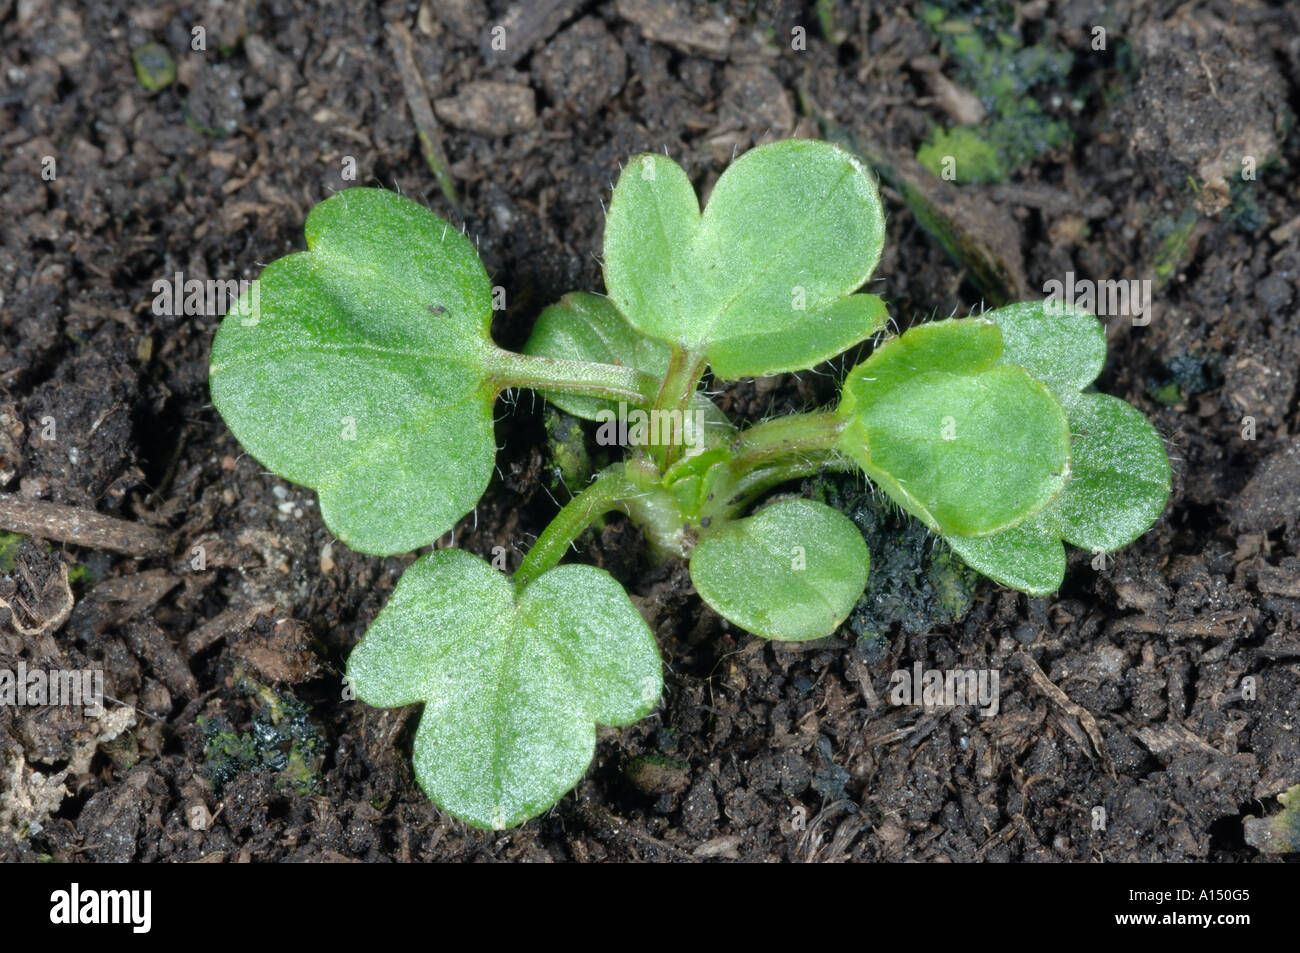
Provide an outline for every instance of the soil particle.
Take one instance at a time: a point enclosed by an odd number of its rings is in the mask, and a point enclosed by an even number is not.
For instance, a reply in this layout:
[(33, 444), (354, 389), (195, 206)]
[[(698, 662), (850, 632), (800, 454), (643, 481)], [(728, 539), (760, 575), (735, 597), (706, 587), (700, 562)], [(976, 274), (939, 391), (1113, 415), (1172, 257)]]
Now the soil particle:
[(777, 792), (793, 798), (802, 795), (812, 780), (812, 769), (806, 760), (793, 751), (762, 753), (748, 764), (748, 783), (751, 788), (762, 793)]
[(530, 129), (536, 122), (535, 95), (531, 87), (492, 81), (477, 81), (463, 85), (454, 96), (435, 100), (434, 108), (438, 118), (453, 127), (484, 135), (504, 136)]
[(691, 17), (678, 5), (657, 0), (618, 0), (615, 7), (619, 15), (634, 24), (642, 36), (648, 41), (665, 45), (687, 54), (704, 56), (722, 61), (727, 58), (733, 29), (730, 19), (713, 16)]
[(154, 807), (153, 802), (163, 792), (158, 790), (159, 780), (152, 768), (142, 765), (129, 772), (117, 787), (99, 792), (88, 800), (80, 815), (82, 830), (85, 836), (85, 849), (90, 859), (98, 863), (121, 863), (133, 860), (147, 860), (147, 857), (137, 857), (140, 832)]
[(1287, 524), (1294, 525), (1300, 517), (1300, 509), (1297, 505), (1297, 489), (1300, 485), (1300, 439), (1292, 439), (1272, 452), (1259, 466), (1253, 476), (1236, 499), (1232, 508), (1232, 520), (1236, 526), (1248, 531), (1265, 532), (1280, 528)]
[(1168, 182), (1175, 183), (1192, 174), (1204, 187), (1197, 203), (1206, 214), (1221, 212), (1230, 201), (1227, 178), (1240, 178), (1243, 169), (1254, 170), (1276, 157), (1283, 117), (1278, 105), (1286, 99), (1282, 78), (1241, 29), (1212, 17), (1175, 16), (1170, 22), (1150, 23), (1137, 34), (1136, 51), (1144, 66), (1132, 102), (1132, 148), (1144, 161), (1160, 163)]
[(100, 346), (86, 349), (76, 360), (62, 365), (53, 377), (36, 387), (22, 407), (22, 416), (27, 425), (24, 465), (20, 472), (20, 483), (25, 494), (68, 504), (111, 510), (119, 509), (127, 492), (143, 480), (143, 473), (133, 466), (135, 457), (133, 422), (140, 399), (138, 375), (130, 358), (108, 340), (101, 340)]
[(579, 117), (592, 116), (622, 90), (627, 77), (627, 58), (617, 40), (597, 17), (586, 17), (560, 33), (531, 61), (534, 80), (545, 92), (554, 109), (574, 112)]
[(299, 620), (288, 618), (280, 619), (272, 623), (263, 615), (253, 626), (243, 630), (230, 643), (234, 655), (251, 666), (260, 676), (272, 682), (297, 683), (309, 680), (321, 674), (322, 669), (314, 648), (314, 642), (309, 627)]
[(699, 838), (707, 836), (720, 816), (719, 808), (712, 779), (706, 776), (693, 784), (683, 803), (682, 812), (682, 827), (690, 836)]
[(772, 70), (760, 64), (745, 64), (740, 66), (729, 66), (724, 70), (722, 91), (717, 126), (706, 135), (705, 143), (714, 155), (727, 162), (731, 155), (763, 142), (787, 138), (794, 132), (797, 120), (792, 97)]
[(626, 775), (631, 784), (643, 793), (653, 795), (671, 795), (686, 790), (690, 783), (689, 764), (656, 755), (644, 755), (632, 759), (625, 770)]
[[(582, 7), (580, 0), (529, 0), (512, 4), (504, 17), (492, 30), (482, 30), (481, 50), (484, 59), (491, 64), (514, 65), (554, 34), (556, 30)], [(462, 7), (452, 18), (465, 23), (470, 20), (471, 13)], [(480, 15), (478, 23), (488, 19)]]

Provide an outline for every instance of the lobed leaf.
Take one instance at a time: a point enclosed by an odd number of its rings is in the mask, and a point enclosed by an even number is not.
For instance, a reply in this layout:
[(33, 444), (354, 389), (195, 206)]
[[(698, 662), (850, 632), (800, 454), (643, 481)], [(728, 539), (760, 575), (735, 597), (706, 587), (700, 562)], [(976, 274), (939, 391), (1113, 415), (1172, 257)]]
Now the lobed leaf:
[(476, 505), (492, 474), (495, 449), (492, 428), (493, 387), (486, 380), (491, 304), (489, 280), (469, 240), (421, 205), (385, 190), (357, 188), (340, 192), (315, 207), (305, 223), (309, 250), (279, 259), (265, 268), (255, 288), (223, 321), (211, 348), (210, 388), (214, 404), (243, 447), (273, 472), (318, 491), (324, 523), (353, 550), (383, 555), (405, 552), (433, 542)]
[(417, 561), (404, 573), (390, 600), (348, 660), (348, 678), (359, 698), (380, 708), (425, 703), (414, 741), (413, 760), (417, 779), (429, 797), (449, 813), (477, 827), (499, 829), (519, 824), (545, 811), (578, 782), (593, 758), (597, 724), (622, 726), (642, 718), (655, 707), (662, 691), (662, 667), (653, 635), (618, 583), (602, 570), (581, 564), (553, 568), (522, 589), (478, 558), (459, 550), (440, 550)]
[(1026, 302), (985, 314), (1001, 328), (1006, 346), (1002, 360), (1027, 366), (1050, 386), (1065, 409), (1073, 436), (1071, 476), (1062, 492), (1049, 505), (1012, 530), (978, 538), (947, 535), (948, 544), (971, 567), (1000, 583), (1039, 596), (1059, 589), (1067, 566), (1063, 540), (1095, 552), (1112, 552), (1141, 536), (1160, 517), (1170, 492), (1170, 469), (1161, 437), (1140, 412), (1115, 396), (1079, 392), (1099, 375), (1105, 356), (1105, 332), (1097, 318), (1079, 310), (1051, 311), (1040, 302)]
[(604, 242), (605, 282), (611, 299), (633, 327), (645, 335), (706, 355), (717, 378), (730, 379), (804, 369), (838, 354), (875, 332), (887, 318), (883, 303), (875, 295), (849, 295), (867, 281), (881, 254), (884, 226), (877, 186), (858, 159), (828, 143), (794, 139), (755, 148), (731, 164), (718, 180), (703, 214), (687, 174), (668, 157), (648, 153), (634, 158), (620, 175), (607, 217)]
[(1069, 432), (1064, 411), (1047, 387), (1024, 369), (1001, 362), (1004, 342), (996, 324), (978, 319), (961, 319), (923, 324), (884, 344), (847, 376), (838, 413), (847, 422), (838, 444), (893, 500), (938, 533), (982, 536), (1011, 527), (1045, 506), (1062, 490), (1069, 470)]
[(802, 641), (830, 636), (847, 618), (866, 586), (870, 556), (861, 532), (849, 518), (824, 504), (802, 499), (777, 501), (752, 516), (727, 523), (702, 539), (691, 556), (689, 568), (693, 584), (703, 600), (726, 619), (748, 631), (768, 639)]

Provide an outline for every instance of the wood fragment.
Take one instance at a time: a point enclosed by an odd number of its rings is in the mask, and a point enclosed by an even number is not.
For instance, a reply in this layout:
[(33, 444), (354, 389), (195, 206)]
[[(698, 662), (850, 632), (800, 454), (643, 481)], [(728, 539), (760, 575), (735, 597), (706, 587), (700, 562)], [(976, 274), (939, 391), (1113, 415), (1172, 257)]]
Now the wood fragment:
[(922, 74), (938, 105), (958, 124), (975, 125), (982, 124), (988, 115), (980, 99), (968, 90), (958, 85), (949, 79), (942, 73), (939, 60), (934, 56), (916, 57), (910, 61), (909, 66)]
[(189, 699), (196, 697), (199, 693), (198, 684), (186, 661), (168, 639), (162, 629), (152, 619), (128, 623), (123, 630), (130, 649), (148, 665), (152, 672), (174, 697)]
[[(858, 813), (857, 807), (851, 800), (844, 798), (829, 803), (810, 820), (798, 843), (797, 853), (803, 862), (810, 863), (829, 856), (822, 844), (822, 834), (838, 816), (848, 814), (851, 821)], [(837, 833), (840, 825), (836, 826)]]
[(1114, 209), (1114, 203), (1104, 196), (1079, 195), (1058, 187), (1020, 183), (994, 184), (986, 187), (988, 196), (998, 205), (1018, 205), (1038, 209), (1053, 216), (1063, 216), (1076, 213), (1087, 219), (1099, 218), (1112, 213)]
[(1150, 752), (1166, 764), (1179, 755), (1195, 752), (1221, 757), (1226, 757), (1225, 753), (1206, 742), (1181, 723), (1171, 721), (1163, 724), (1139, 728), (1135, 735)]
[(416, 25), (421, 33), (436, 38), (439, 31), (432, 21), (435, 19), (448, 27), (463, 40), (477, 42), (483, 32), (487, 30), (488, 12), (485, 0), (437, 0), (436, 5), (429, 0), (423, 0), (417, 14)]
[(742, 842), (741, 836), (733, 835), (723, 835), (707, 841), (694, 849), (692, 856), (698, 859), (710, 859), (721, 858), (733, 860), (740, 860), (739, 848)]
[(185, 636), (181, 643), (181, 653), (187, 660), (219, 641), (252, 625), (259, 615), (275, 615), (279, 609), (274, 603), (263, 603), (246, 607), (226, 609)]
[(1276, 595), (1291, 598), (1300, 598), (1300, 576), (1295, 571), (1294, 565), (1271, 566), (1267, 565), (1261, 565), (1258, 571), (1256, 584), (1258, 591), (1262, 594)]
[(84, 641), (94, 637), (110, 628), (140, 617), (151, 610), (173, 589), (183, 581), (165, 569), (153, 569), (106, 579), (93, 587), (77, 604), (71, 615), (68, 630), (77, 638)]
[(449, 169), (449, 164), (444, 150), (438, 125), (423, 82), (415, 65), (411, 34), (404, 24), (391, 22), (387, 25), (390, 50), (400, 78), (405, 96), (426, 162), (440, 190), (457, 214), (461, 214), (461, 207)]
[(852, 681), (856, 682), (869, 710), (873, 712), (879, 711), (881, 704), (873, 689), (870, 672), (865, 664), (856, 659), (850, 658), (846, 673)]
[(1047, 697), (1069, 715), (1078, 720), (1094, 750), (1109, 766), (1109, 762), (1101, 733), (1094, 717), (1089, 711), (1071, 700), (1067, 694), (1052, 682), (1033, 658), (1022, 651), (1018, 655), (1033, 684)]
[(134, 556), (156, 556), (166, 553), (167, 543), (164, 535), (152, 527), (103, 515), (89, 509), (30, 499), (13, 494), (0, 494), (0, 530), (101, 550), (106, 550)]
[(1285, 244), (1296, 234), (1300, 231), (1300, 215), (1296, 215), (1285, 223), (1273, 229), (1268, 235), (1275, 243), (1280, 245)]
[(1120, 618), (1107, 625), (1105, 634), (1139, 633), (1160, 634), (1170, 639), (1191, 638), (1212, 638), (1225, 639), (1240, 635), (1259, 618), (1257, 610), (1248, 609), (1221, 615), (1203, 615), (1183, 620), (1169, 622), (1152, 615), (1142, 615)]
[(1017, 831), (1017, 825), (1014, 819), (991, 836), (976, 850), (974, 860), (982, 862), (990, 849), (996, 846), (1007, 843), (1014, 838)]

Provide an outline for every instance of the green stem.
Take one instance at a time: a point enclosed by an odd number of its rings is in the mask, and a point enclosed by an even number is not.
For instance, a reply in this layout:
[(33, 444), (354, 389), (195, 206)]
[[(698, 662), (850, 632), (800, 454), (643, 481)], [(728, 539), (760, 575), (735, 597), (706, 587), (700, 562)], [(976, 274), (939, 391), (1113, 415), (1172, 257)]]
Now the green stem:
[(725, 520), (736, 518), (764, 493), (782, 484), (815, 475), (825, 470), (844, 472), (855, 472), (858, 468), (852, 460), (835, 453), (814, 454), (799, 460), (749, 471), (740, 476), (730, 487), (722, 504), (721, 514)]
[[(672, 344), (669, 366), (652, 407), (652, 411), (673, 412), (684, 415), (702, 377), (706, 363), (704, 355), (681, 348), (676, 344)], [(682, 450), (681, 446), (652, 446), (650, 449), (661, 469), (667, 471)]]
[(556, 565), (568, 551), (570, 546), (593, 521), (601, 515), (615, 509), (627, 510), (623, 500), (639, 491), (626, 477), (624, 465), (619, 462), (603, 470), (585, 489), (566, 504), (548, 525), (532, 546), (514, 575), (515, 584), (525, 586)]
[(845, 423), (833, 410), (775, 418), (752, 426), (736, 435), (731, 442), (732, 457), (724, 464), (726, 472), (715, 485), (716, 496), (708, 514), (713, 519), (731, 519), (738, 516), (765, 492), (781, 484), (813, 475), (823, 470), (852, 470), (856, 466), (839, 452), (837, 444)]
[(752, 426), (738, 434), (733, 443), (732, 472), (739, 477), (751, 471), (776, 464), (790, 457), (822, 456), (833, 454), (845, 421), (832, 410), (774, 418)]
[(659, 384), (654, 377), (630, 367), (557, 359), (517, 353), (498, 348), (491, 353), (489, 376), (498, 393), (506, 388), (519, 387), (537, 390), (553, 390), (624, 401), (637, 407), (651, 407)]

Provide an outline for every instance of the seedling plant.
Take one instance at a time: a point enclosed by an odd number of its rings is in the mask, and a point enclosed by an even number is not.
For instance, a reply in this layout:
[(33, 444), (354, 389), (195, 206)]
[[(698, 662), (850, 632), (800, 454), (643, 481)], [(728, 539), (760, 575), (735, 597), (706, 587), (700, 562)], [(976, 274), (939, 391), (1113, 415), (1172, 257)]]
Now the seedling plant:
[(306, 220), (307, 250), (273, 261), (260, 276), (258, 295), (226, 316), (214, 340), (210, 370), (213, 402), (243, 446), (271, 471), (317, 491), (324, 521), (337, 538), (359, 552), (391, 556), (431, 545), (477, 505), (494, 471), (494, 402), (506, 389), (532, 388), (567, 413), (606, 425), (635, 418), (627, 457), (604, 468), (559, 511), (510, 576), (462, 549), (436, 549), (413, 562), (348, 662), (347, 676), (359, 699), (380, 708), (424, 704), (413, 746), (415, 777), (438, 806), (477, 827), (505, 829), (544, 812), (579, 781), (593, 756), (596, 725), (629, 725), (654, 710), (662, 692), (662, 666), (654, 637), (621, 585), (600, 568), (561, 562), (588, 527), (610, 512), (622, 512), (643, 530), (653, 557), (683, 557), (700, 598), (731, 623), (762, 638), (795, 641), (826, 637), (842, 624), (865, 589), (870, 558), (861, 533), (845, 515), (822, 503), (772, 492), (825, 470), (861, 471), (885, 496), (941, 537), (968, 564), (1001, 584), (1038, 596), (1059, 588), (1067, 565), (1063, 542), (1101, 553), (1125, 546), (1157, 520), (1169, 493), (1169, 467), (1160, 437), (1140, 413), (1122, 400), (1089, 390), (1106, 357), (1106, 336), (1096, 317), (1034, 301), (969, 318), (935, 321), (884, 339), (846, 376), (836, 405), (736, 428), (701, 389), (707, 370), (716, 383), (809, 369), (881, 334), (889, 316), (881, 298), (861, 291), (882, 254), (884, 223), (877, 185), (855, 156), (820, 141), (788, 140), (750, 150), (723, 172), (703, 210), (688, 175), (666, 155), (636, 155), (621, 172), (607, 215), (603, 261), (606, 296), (575, 292), (542, 312), (521, 354), (502, 349), (491, 339), (492, 286), (470, 240), (423, 206), (389, 191), (354, 187), (319, 203)]

